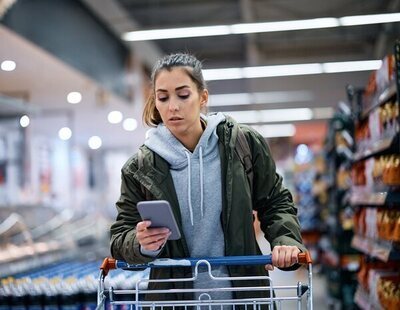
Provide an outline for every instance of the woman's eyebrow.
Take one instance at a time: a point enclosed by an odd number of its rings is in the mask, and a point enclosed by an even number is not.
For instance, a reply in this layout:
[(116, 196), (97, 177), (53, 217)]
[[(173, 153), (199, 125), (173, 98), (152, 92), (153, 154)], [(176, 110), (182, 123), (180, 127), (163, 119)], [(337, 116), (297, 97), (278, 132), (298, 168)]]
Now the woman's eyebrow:
[(175, 88), (175, 90), (179, 90), (185, 88), (189, 88), (189, 86), (188, 85), (185, 85)]
[[(175, 90), (176, 91), (186, 88), (190, 88), (190, 86), (188, 85), (181, 85), (183, 86), (176, 87)], [(167, 90), (160, 88), (155, 91), (157, 92), (168, 92)]]

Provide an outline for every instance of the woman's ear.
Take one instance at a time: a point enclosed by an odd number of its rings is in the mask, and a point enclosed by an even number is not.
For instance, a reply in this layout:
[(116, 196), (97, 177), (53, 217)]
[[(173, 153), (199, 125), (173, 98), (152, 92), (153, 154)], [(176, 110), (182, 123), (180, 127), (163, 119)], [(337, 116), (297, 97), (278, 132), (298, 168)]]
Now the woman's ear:
[(209, 94), (207, 89), (204, 89), (201, 94), (200, 99), (200, 105), (201, 107), (205, 107), (206, 106), (208, 102)]

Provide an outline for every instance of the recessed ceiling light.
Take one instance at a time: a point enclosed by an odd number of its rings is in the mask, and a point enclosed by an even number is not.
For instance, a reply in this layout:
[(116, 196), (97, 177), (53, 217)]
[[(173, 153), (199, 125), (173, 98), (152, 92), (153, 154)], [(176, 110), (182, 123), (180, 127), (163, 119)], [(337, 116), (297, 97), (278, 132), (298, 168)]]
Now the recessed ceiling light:
[(94, 150), (97, 149), (99, 149), (102, 145), (102, 141), (100, 137), (96, 136), (93, 136), (89, 138), (88, 143), (89, 147)]
[(67, 101), (72, 104), (76, 104), (80, 102), (81, 102), (82, 98), (82, 96), (80, 92), (70, 92), (67, 96)]
[(72, 134), (72, 133), (71, 129), (67, 127), (64, 127), (60, 129), (58, 133), (60, 139), (65, 140), (69, 140), (71, 138)]
[(1, 63), (1, 69), (4, 71), (11, 71), (15, 70), (16, 66), (16, 63), (14, 61), (10, 60), (6, 60)]
[(111, 111), (108, 115), (108, 121), (112, 124), (116, 124), (121, 122), (123, 118), (123, 116), (121, 112), (119, 111)]
[(128, 118), (124, 120), (123, 124), (123, 128), (127, 131), (134, 131), (137, 127), (138, 124), (136, 119), (132, 118)]
[(26, 127), (30, 124), (30, 120), (28, 116), (27, 115), (23, 115), (20, 119), (20, 123), (21, 127)]

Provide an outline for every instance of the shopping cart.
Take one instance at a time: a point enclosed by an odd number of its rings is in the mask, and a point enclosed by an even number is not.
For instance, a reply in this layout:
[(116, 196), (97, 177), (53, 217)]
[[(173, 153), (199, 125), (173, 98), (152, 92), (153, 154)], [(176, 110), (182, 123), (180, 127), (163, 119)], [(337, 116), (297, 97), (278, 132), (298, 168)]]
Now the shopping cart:
[[(296, 304), (297, 309), (313, 309), (312, 294), (312, 261), (308, 251), (306, 253), (299, 253), (298, 260), (300, 264), (306, 265), (308, 273), (307, 283), (299, 282), (295, 285), (276, 286), (269, 276), (217, 277), (213, 275), (211, 266), (248, 265), (261, 265), (272, 264), (272, 255), (219, 257), (215, 258), (161, 259), (157, 259), (150, 263), (136, 265), (109, 258), (105, 258), (100, 268), (98, 291), (98, 305), (96, 309), (105, 309), (107, 302), (107, 308), (114, 309), (115, 306), (129, 305), (131, 309), (155, 310), (172, 309), (209, 309), (274, 309), (274, 304), (277, 309), (286, 309), (285, 304), (289, 301)], [(159, 279), (140, 279), (136, 282), (135, 289), (116, 289), (112, 287), (106, 288), (104, 281), (109, 271), (114, 269), (141, 270), (148, 268), (183, 267), (194, 267), (193, 277), (189, 278)], [(245, 287), (224, 287), (200, 289), (177, 289), (151, 290), (147, 288), (147, 284), (154, 282), (179, 282), (196, 281), (200, 265), (205, 265), (211, 281), (227, 280), (242, 281), (247, 281)], [(265, 298), (213, 300), (210, 293), (217, 290), (221, 292), (228, 291), (233, 292), (264, 291)], [(173, 301), (166, 300), (152, 301), (146, 301), (146, 296), (159, 293), (167, 294), (188, 293), (198, 297), (191, 300)], [(248, 282), (261, 280), (268, 281), (269, 286), (248, 286)], [(278, 297), (278, 291), (285, 291), (285, 296)]]

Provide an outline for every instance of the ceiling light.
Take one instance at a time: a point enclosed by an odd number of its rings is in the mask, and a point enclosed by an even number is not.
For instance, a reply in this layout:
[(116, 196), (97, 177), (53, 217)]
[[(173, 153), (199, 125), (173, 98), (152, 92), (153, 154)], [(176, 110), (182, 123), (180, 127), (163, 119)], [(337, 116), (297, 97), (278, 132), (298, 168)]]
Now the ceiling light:
[(374, 24), (387, 23), (400, 22), (400, 13), (389, 13), (385, 14), (379, 14), (365, 15), (351, 16), (347, 16), (339, 18), (340, 25), (345, 26), (350, 26), (363, 25)]
[(4, 71), (11, 71), (15, 70), (16, 66), (16, 63), (14, 61), (10, 60), (6, 60), (1, 63), (1, 69)]
[(124, 120), (123, 124), (123, 128), (127, 131), (134, 131), (137, 127), (138, 123), (137, 123), (136, 119), (132, 118), (128, 118)]
[(82, 96), (80, 92), (70, 92), (67, 96), (67, 101), (72, 104), (76, 104), (80, 102), (81, 102), (82, 98)]
[(112, 124), (116, 124), (121, 122), (123, 118), (123, 116), (121, 112), (119, 111), (111, 111), (108, 115), (108, 121)]
[(71, 129), (67, 127), (64, 127), (60, 129), (58, 133), (60, 139), (63, 140), (69, 140), (71, 138), (72, 134), (72, 133)]
[(310, 162), (313, 156), (313, 154), (309, 147), (305, 144), (299, 144), (296, 149), (295, 162), (300, 165), (305, 164)]
[(252, 94), (250, 93), (236, 93), (228, 94), (230, 93), (226, 94), (220, 94), (210, 95), (209, 97), (209, 101), (208, 105), (213, 107), (216, 106), (221, 106), (240, 105), (244, 105), (251, 104), (252, 102)]
[(329, 119), (333, 117), (335, 110), (334, 108), (330, 107), (321, 107), (317, 108), (314, 108), (312, 109), (313, 113), (313, 119)]
[(25, 127), (24, 128), (28, 126), (29, 126), (30, 122), (30, 120), (28, 116), (27, 115), (23, 115), (20, 119), (20, 123), (21, 127)]
[(296, 76), (318, 74), (363, 71), (377, 70), (381, 67), (382, 61), (380, 60), (363, 60), (361, 61), (331, 62), (325, 63), (292, 64), (286, 65), (257, 66), (253, 67), (235, 68), (209, 69), (204, 69), (203, 73), (205, 80), (209, 81), (214, 80), (223, 80), (247, 78), (277, 77), (284, 76)]
[(242, 123), (247, 123), (251, 124), (260, 123), (288, 122), (297, 121), (305, 121), (313, 119), (329, 119), (333, 117), (334, 113), (334, 109), (331, 107), (319, 107), (315, 108), (304, 108), (282, 109), (251, 110), (249, 111), (229, 111), (223, 112), (233, 117), (237, 122)]
[(247, 67), (243, 68), (243, 74), (244, 78), (272, 77), (279, 76), (305, 75), (312, 74), (318, 74), (323, 73), (323, 68), (322, 70), (321, 64), (315, 63), (310, 63), (308, 64), (299, 64), (279, 65), (265, 66), (251, 67)]
[(101, 147), (102, 145), (102, 141), (100, 137), (96, 136), (93, 136), (89, 138), (88, 143), (89, 147), (94, 150), (95, 150)]
[(313, 19), (284, 21), (257, 23), (238, 24), (231, 26), (232, 34), (240, 34), (253, 33), (270, 32), (286, 31), (297, 30), (314, 29), (323, 28), (329, 28), (336, 27), (340, 26), (338, 18), (317, 18)]
[(204, 69), (203, 71), (203, 75), (206, 80), (223, 80), (236, 79), (240, 79), (244, 78), (243, 73), (243, 69), (241, 68), (223, 68), (219, 69)]
[(141, 41), (165, 39), (195, 37), (240, 34), (270, 32), (293, 31), (312, 29), (319, 29), (346, 26), (366, 25), (370, 24), (389, 23), (400, 22), (400, 13), (389, 13), (385, 14), (377, 14), (339, 17), (327, 17), (310, 19), (283, 21), (268, 22), (235, 24), (229, 25), (217, 25), (194, 27), (188, 27), (160, 29), (144, 30), (127, 32), (122, 36), (123, 40), (130, 41)]
[(215, 107), (218, 106), (246, 105), (251, 104), (264, 104), (273, 103), (296, 102), (304, 102), (313, 100), (314, 97), (310, 91), (273, 91), (269, 92), (240, 93), (238, 93), (209, 95), (209, 106)]
[(307, 108), (297, 108), (293, 109), (276, 109), (262, 110), (240, 111), (229, 111), (223, 112), (233, 117), (237, 122), (242, 123), (268, 123), (279, 122), (298, 121), (309, 120), (313, 118), (313, 113), (311, 109)]
[(287, 137), (294, 136), (296, 132), (296, 127), (292, 124), (277, 124), (273, 125), (251, 125), (252, 129), (253, 128), (261, 134), (264, 138), (281, 137)]
[(363, 71), (376, 70), (380, 68), (382, 64), (382, 60), (368, 60), (366, 61), (354, 61), (338, 62), (326, 63), (322, 64), (324, 74), (325, 73), (349, 72)]
[(178, 28), (160, 29), (149, 30), (133, 31), (123, 34), (122, 39), (126, 41), (143, 41), (164, 39), (194, 37), (211, 36), (226, 35), (231, 34), (230, 26), (222, 25), (217, 25), (215, 26), (207, 26)]

